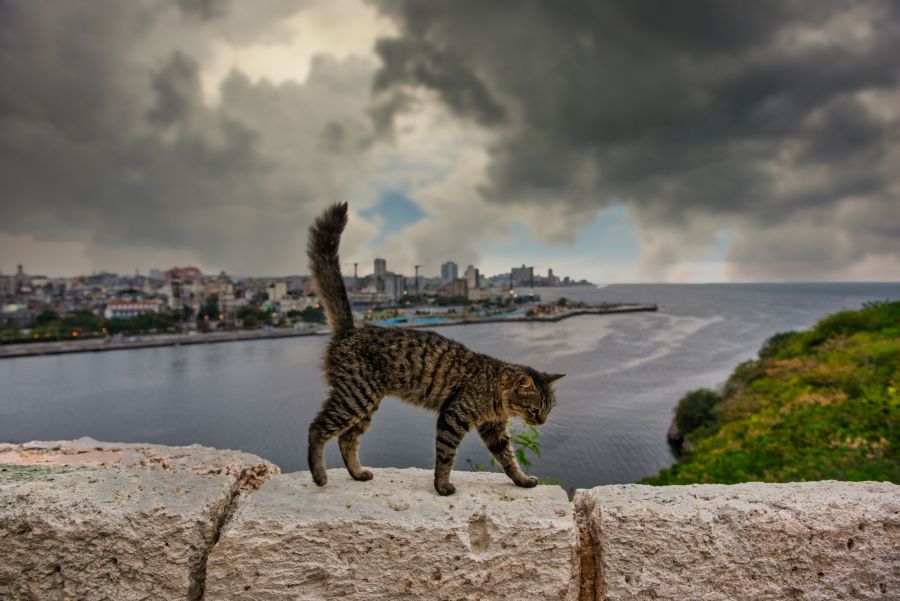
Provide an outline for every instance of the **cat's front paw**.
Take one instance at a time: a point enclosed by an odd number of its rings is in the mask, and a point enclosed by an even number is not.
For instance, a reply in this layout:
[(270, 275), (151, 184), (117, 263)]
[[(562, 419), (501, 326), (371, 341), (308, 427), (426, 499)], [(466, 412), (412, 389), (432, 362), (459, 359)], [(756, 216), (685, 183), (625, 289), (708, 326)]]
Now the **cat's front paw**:
[(455, 493), (455, 486), (448, 482), (444, 483), (440, 482), (435, 482), (435, 488), (438, 493), (443, 496), (447, 496), (451, 495)]
[(312, 476), (315, 483), (319, 486), (324, 486), (327, 482), (327, 475), (324, 469), (318, 470), (314, 469), (312, 472)]
[(369, 470), (363, 470), (359, 472), (351, 475), (355, 480), (360, 481), (368, 481), (373, 479), (373, 473)]
[(539, 479), (534, 476), (524, 476), (516, 480), (515, 483), (516, 485), (521, 487), (528, 488), (535, 487), (538, 483)]

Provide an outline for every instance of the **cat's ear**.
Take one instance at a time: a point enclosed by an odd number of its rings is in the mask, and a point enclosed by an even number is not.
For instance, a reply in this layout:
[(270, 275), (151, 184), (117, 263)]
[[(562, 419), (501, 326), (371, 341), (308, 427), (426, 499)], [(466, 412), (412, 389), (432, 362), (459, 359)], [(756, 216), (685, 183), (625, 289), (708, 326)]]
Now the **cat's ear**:
[(535, 385), (533, 380), (528, 374), (520, 373), (517, 379), (517, 383), (518, 387), (521, 392), (526, 393), (531, 392), (535, 390)]
[(566, 375), (564, 374), (552, 374), (546, 373), (544, 374), (548, 382), (548, 383), (552, 383), (564, 377)]

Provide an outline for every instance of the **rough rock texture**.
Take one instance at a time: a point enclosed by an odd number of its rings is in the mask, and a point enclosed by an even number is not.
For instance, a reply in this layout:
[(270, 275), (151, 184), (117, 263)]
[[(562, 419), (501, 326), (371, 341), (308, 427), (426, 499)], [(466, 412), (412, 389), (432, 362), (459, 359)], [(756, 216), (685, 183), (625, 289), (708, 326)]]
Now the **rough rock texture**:
[(896, 599), (900, 598), (900, 487), (887, 483), (853, 483), (828, 481), (785, 484), (704, 485), (659, 487), (632, 485), (600, 487), (576, 492), (576, 509), (587, 517), (596, 564), (596, 598), (614, 601), (637, 599), (771, 600)]
[(280, 473), (278, 466), (255, 455), (238, 451), (222, 450), (198, 445), (182, 446), (169, 446), (140, 443), (120, 443), (100, 442), (86, 436), (76, 440), (66, 441), (35, 441), (22, 444), (0, 444), (0, 464), (39, 465), (87, 465), (104, 466), (117, 465), (127, 467), (145, 468), (158, 467), (169, 471), (203, 475), (223, 474), (236, 478), (242, 490), (257, 489), (270, 475)]
[(0, 599), (7, 600), (174, 600), (199, 599), (206, 557), (237, 488), (234, 478), (222, 475), (195, 475), (156, 469), (134, 469), (67, 466), (0, 465)]
[(577, 537), (570, 504), (559, 487), (517, 488), (498, 474), (453, 472), (457, 494), (443, 498), (434, 493), (431, 470), (376, 469), (374, 481), (353, 482), (344, 470), (330, 470), (327, 487), (316, 487), (307, 471), (274, 477), (243, 501), (211, 553), (208, 564), (206, 600), (373, 600), (414, 599), (441, 600), (538, 599), (543, 600), (577, 598), (577, 586), (570, 586), (572, 555)]

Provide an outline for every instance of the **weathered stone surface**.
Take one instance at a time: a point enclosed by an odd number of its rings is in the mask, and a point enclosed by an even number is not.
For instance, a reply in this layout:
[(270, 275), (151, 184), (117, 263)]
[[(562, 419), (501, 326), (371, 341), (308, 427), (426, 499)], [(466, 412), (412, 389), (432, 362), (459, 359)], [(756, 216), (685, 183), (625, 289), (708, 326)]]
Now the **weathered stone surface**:
[(617, 601), (636, 599), (772, 600), (895, 599), (900, 598), (900, 487), (887, 483), (854, 483), (825, 481), (808, 483), (674, 486), (656, 487), (635, 485), (607, 486), (576, 492), (575, 503), (580, 518), (587, 517), (596, 563), (596, 598)]
[(270, 475), (280, 473), (278, 466), (255, 455), (238, 451), (222, 450), (198, 445), (182, 446), (170, 446), (141, 443), (119, 443), (101, 442), (88, 437), (75, 440), (51, 441), (36, 441), (20, 444), (0, 444), (0, 464), (39, 465), (84, 465), (107, 466), (114, 465), (139, 468), (161, 468), (169, 471), (203, 475), (228, 475), (236, 478), (241, 488), (251, 490), (259, 487)]
[(499, 599), (563, 599), (577, 596), (577, 585), (569, 585), (576, 534), (571, 505), (560, 487), (518, 488), (498, 474), (453, 472), (457, 494), (443, 498), (434, 493), (431, 470), (375, 469), (372, 482), (353, 482), (344, 470), (330, 470), (327, 487), (316, 487), (307, 471), (274, 477), (241, 503), (209, 557), (206, 600), (367, 600), (420, 599), (434, 600)]
[(0, 465), (0, 599), (7, 600), (178, 600), (199, 599), (206, 556), (237, 488), (234, 478), (223, 475), (195, 475), (156, 469), (127, 469), (112, 467)]

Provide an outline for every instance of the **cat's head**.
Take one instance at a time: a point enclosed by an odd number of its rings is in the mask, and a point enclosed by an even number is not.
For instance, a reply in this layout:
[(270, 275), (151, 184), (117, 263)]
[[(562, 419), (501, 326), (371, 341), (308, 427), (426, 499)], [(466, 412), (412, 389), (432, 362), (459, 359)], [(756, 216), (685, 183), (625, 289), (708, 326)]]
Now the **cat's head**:
[(506, 409), (512, 414), (521, 418), (530, 425), (540, 425), (544, 423), (555, 403), (555, 398), (552, 388), (552, 383), (562, 378), (565, 374), (551, 374), (540, 372), (531, 368), (525, 366), (505, 369), (501, 375), (501, 398)]

